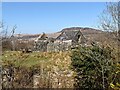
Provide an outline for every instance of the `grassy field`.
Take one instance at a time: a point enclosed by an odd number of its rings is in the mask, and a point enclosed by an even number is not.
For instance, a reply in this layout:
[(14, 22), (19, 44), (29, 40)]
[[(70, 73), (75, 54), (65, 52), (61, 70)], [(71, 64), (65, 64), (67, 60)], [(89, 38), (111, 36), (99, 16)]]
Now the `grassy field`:
[(70, 64), (71, 60), (70, 59), (70, 52), (54, 52), (56, 53), (52, 52), (53, 53), (49, 52), (39, 52), (27, 53), (23, 53), (19, 51), (8, 51), (4, 52), (4, 53), (2, 57), (2, 60), (3, 64), (7, 64), (7, 62), (10, 62), (15, 64), (15, 66), (20, 66), (31, 67), (35, 65), (42, 64), (40, 63), (48, 64), (53, 65), (51, 64), (58, 65), (62, 65), (60, 66), (64, 65), (62, 66), (66, 65), (65, 66)]
[[(2, 57), (2, 63), (3, 67), (7, 65), (8, 67), (11, 63), (12, 64), (16, 67), (18, 67), (29, 68), (27, 69), (31, 68), (35, 69), (37, 67), (38, 74), (43, 75), (39, 77), (41, 78), (42, 77), (42, 79), (40, 79), (40, 82), (39, 87), (41, 87), (45, 86), (48, 82), (52, 83), (51, 86), (51, 87), (56, 88), (73, 88), (74, 79), (74, 75), (75, 75), (74, 71), (71, 70), (71, 53), (69, 52), (39, 52), (28, 53), (24, 53), (17, 51), (6, 51)], [(16, 75), (20, 72), (18, 72), (14, 75)], [(42, 81), (43, 80), (43, 83)]]

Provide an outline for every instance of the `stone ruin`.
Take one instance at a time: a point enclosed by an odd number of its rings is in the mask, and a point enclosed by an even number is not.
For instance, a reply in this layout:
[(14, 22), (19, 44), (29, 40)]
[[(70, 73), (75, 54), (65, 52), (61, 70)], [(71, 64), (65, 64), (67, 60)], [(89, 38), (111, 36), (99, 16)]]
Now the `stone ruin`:
[(46, 34), (44, 33), (38, 37), (35, 41), (35, 49), (36, 51), (47, 52), (53, 52), (66, 51), (71, 49), (71, 47), (75, 47), (79, 45), (80, 44), (85, 44), (86, 40), (86, 39), (83, 35), (79, 29), (75, 30), (64, 30), (60, 32), (53, 35), (49, 34)]

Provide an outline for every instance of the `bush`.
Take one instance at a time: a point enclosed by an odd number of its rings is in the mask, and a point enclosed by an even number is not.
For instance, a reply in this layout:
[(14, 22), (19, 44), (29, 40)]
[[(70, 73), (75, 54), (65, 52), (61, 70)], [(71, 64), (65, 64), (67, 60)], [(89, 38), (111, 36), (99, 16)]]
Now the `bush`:
[(88, 47), (84, 47), (80, 46), (79, 48), (73, 50), (72, 53), (72, 59), (71, 57), (72, 63), (71, 62), (72, 66), (72, 69), (78, 74), (75, 77), (76, 82), (74, 83), (76, 84), (74, 84), (76, 88), (91, 88), (104, 89), (108, 89), (115, 73), (116, 69), (114, 61), (116, 61), (113, 59), (115, 59), (112, 53), (112, 51), (110, 47), (100, 47), (96, 45), (94, 46)]

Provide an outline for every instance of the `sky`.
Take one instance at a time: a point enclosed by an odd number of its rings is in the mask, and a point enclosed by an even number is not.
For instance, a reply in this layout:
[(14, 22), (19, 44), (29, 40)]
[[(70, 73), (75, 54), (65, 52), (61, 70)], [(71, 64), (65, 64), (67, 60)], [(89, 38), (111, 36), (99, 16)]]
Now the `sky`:
[(98, 17), (106, 7), (106, 3), (104, 2), (3, 2), (2, 5), (2, 19), (6, 26), (10, 29), (15, 25), (17, 26), (16, 32), (14, 33), (31, 34), (36, 34), (45, 32), (46, 33), (51, 33), (59, 31), (63, 29), (63, 28), (76, 27), (86, 27), (97, 28), (99, 24), (99, 19)]

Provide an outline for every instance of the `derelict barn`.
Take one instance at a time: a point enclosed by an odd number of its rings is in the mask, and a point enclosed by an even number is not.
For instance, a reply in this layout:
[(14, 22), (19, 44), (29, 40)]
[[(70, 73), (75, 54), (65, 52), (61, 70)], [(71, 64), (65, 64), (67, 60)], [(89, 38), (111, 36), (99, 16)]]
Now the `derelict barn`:
[(42, 52), (55, 52), (62, 51), (66, 51), (71, 49), (71, 47), (75, 47), (80, 44), (84, 44), (86, 41), (85, 37), (83, 35), (80, 30), (62, 30), (61, 32), (53, 34), (46, 34), (44, 33), (37, 38), (35, 42), (35, 49)]

